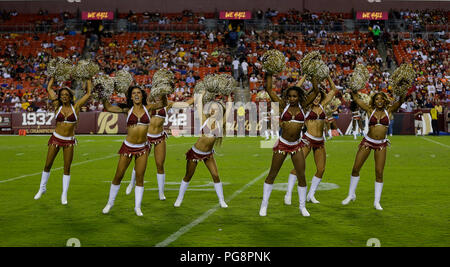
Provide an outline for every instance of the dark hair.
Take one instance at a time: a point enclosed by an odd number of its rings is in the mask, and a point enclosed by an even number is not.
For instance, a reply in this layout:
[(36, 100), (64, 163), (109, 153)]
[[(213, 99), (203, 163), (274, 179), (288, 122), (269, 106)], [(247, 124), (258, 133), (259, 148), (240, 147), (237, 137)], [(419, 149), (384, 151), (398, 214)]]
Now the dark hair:
[(59, 103), (59, 105), (62, 105), (61, 96), (62, 91), (65, 90), (69, 93), (69, 100), (71, 105), (75, 104), (73, 100), (74, 96), (72, 92), (73, 91), (69, 89), (71, 88), (65, 87), (62, 88), (58, 90), (58, 95), (57, 99)]
[(297, 92), (299, 97), (299, 102), (300, 104), (304, 103), (305, 99), (306, 99), (305, 92), (303, 89), (297, 86), (292, 86), (285, 90), (284, 94), (284, 98), (287, 98), (289, 91), (291, 91), (293, 90)]
[(321, 101), (326, 98), (326, 93), (322, 90), (320, 90), (318, 94), (319, 95), (320, 93), (320, 101)]
[(384, 102), (384, 107), (388, 107), (386, 106), (390, 103), (389, 102), (388, 98), (386, 94), (382, 92), (378, 92), (374, 94), (371, 98), (369, 105), (371, 108), (375, 109), (375, 100), (378, 95), (381, 95), (385, 103)]
[(127, 95), (127, 105), (130, 109), (133, 105), (132, 95), (132, 91), (136, 88), (140, 89), (140, 90), (142, 94), (142, 103), (145, 107), (147, 104), (147, 93), (143, 89), (138, 86), (131, 86), (128, 88)]

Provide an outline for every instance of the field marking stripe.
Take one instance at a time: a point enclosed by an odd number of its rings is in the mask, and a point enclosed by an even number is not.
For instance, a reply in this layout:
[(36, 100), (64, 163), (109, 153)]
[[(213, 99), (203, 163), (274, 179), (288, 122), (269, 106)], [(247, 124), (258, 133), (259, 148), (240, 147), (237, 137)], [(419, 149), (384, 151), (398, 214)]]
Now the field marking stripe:
[[(193, 221), (189, 224), (181, 228), (176, 232), (171, 235), (163, 241), (155, 245), (155, 247), (165, 247), (176, 240), (181, 236), (197, 225), (204, 221), (206, 219), (220, 208), (220, 204), (216, 204), (214, 207), (204, 213), (199, 217), (195, 220)], [(269, 171), (269, 169), (268, 169), (262, 173), (257, 177), (232, 194), (226, 201), (228, 202), (230, 201), (240, 194), (246, 189), (265, 176)]]
[[(108, 156), (100, 158), (74, 163), (70, 166), (76, 166), (95, 161), (97, 161), (112, 158), (112, 157), (117, 156), (117, 154), (113, 154)], [(4, 180), (0, 180), (0, 183), (5, 183), (11, 181), (17, 180), (28, 177), (37, 175), (42, 174), (42, 170), (41, 172), (34, 173), (32, 174), (28, 174), (12, 178)], [(65, 167), (60, 167), (52, 169), (52, 171), (60, 170), (64, 168)]]
[[(3, 183), (5, 183), (11, 181), (17, 180), (28, 177), (37, 175), (42, 174), (42, 171), (36, 173), (28, 174), (4, 180), (0, 180), (0, 184)], [(76, 166), (87, 163), (100, 160), (111, 158), (119, 154), (113, 154), (105, 157), (89, 160), (76, 163), (74, 163), (70, 166)], [(189, 144), (191, 143), (181, 143), (179, 144), (169, 144), (166, 146), (172, 146)], [(63, 169), (63, 167), (60, 167), (52, 169), (52, 171), (55, 171)]]
[(422, 137), (423, 139), (434, 143), (438, 144), (447, 148), (450, 148), (450, 146), (447, 145), (431, 139), (424, 137)]

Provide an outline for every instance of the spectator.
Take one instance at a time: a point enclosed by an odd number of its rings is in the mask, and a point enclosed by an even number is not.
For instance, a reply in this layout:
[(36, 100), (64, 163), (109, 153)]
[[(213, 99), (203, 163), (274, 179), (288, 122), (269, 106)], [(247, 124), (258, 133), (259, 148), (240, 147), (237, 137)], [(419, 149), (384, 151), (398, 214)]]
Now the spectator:
[(422, 136), (424, 136), (424, 132), (422, 118), (423, 114), (421, 110), (419, 109), (415, 112), (414, 116), (415, 122), (414, 120), (415, 128), (415, 135), (418, 136), (419, 134), (419, 129), (420, 131)]
[(430, 113), (432, 121), (433, 135), (438, 136), (439, 136), (439, 132), (438, 117), (438, 112), (436, 106), (436, 105), (431, 108)]
[(242, 72), (242, 76), (245, 82), (247, 80), (248, 76), (247, 77), (248, 73), (248, 64), (245, 59), (243, 59), (240, 67), (241, 67)]
[(238, 59), (236, 58), (235, 57), (232, 63), (233, 67), (233, 76), (237, 81), (239, 78), (239, 69), (240, 63)]
[(436, 93), (436, 88), (433, 83), (428, 83), (427, 89), (429, 97), (430, 96), (434, 96)]
[(189, 84), (194, 84), (195, 82), (195, 78), (193, 76), (192, 72), (190, 72), (188, 77), (186, 79), (186, 83)]
[(18, 96), (14, 93), (13, 92), (13, 97), (12, 97), (10, 102), (14, 104), (15, 103), (21, 103), (21, 99), (18, 97), (20, 96)]

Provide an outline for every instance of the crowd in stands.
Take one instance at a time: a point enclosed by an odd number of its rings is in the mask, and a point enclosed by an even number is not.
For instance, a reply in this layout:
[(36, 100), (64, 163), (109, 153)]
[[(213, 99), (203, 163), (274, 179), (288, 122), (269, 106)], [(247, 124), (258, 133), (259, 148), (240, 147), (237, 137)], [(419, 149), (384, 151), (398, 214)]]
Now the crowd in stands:
[(428, 40), (417, 38), (413, 38), (410, 40), (402, 40), (396, 45), (394, 45), (394, 52), (399, 63), (406, 62), (411, 63), (417, 74), (416, 81), (411, 89), (413, 97), (416, 102), (418, 107), (425, 107), (430, 108), (435, 102), (447, 102), (450, 92), (448, 67), (449, 69), (449, 55), (450, 43), (435, 39)]
[(146, 11), (142, 13), (137, 13), (131, 10), (130, 10), (128, 14), (119, 14), (119, 18), (126, 18), (130, 22), (138, 24), (147, 24), (151, 23), (164, 24), (178, 24), (182, 23), (191, 24), (203, 24), (206, 18), (210, 18), (214, 17), (214, 13), (195, 13), (191, 10), (184, 10), (180, 13), (174, 13), (164, 14), (158, 11), (154, 12)]
[[(151, 90), (151, 78), (154, 72), (162, 68), (172, 69), (176, 78), (175, 91), (168, 99), (175, 101), (182, 101), (191, 97), (196, 83), (209, 73), (230, 73), (245, 86), (250, 87), (251, 101), (270, 101), (264, 90), (261, 56), (269, 49), (275, 48), (285, 53), (287, 69), (274, 78), (274, 89), (280, 94), (285, 89), (297, 83), (301, 74), (300, 61), (305, 54), (313, 50), (319, 50), (324, 61), (328, 66), (335, 84), (343, 90), (346, 86), (346, 80), (357, 63), (364, 63), (370, 71), (370, 79), (363, 92), (384, 91), (393, 99), (392, 90), (389, 81), (391, 66), (407, 62), (412, 63), (417, 73), (417, 79), (412, 90), (411, 100), (419, 107), (430, 107), (437, 101), (448, 102), (449, 90), (448, 57), (449, 43), (438, 39), (426, 40), (422, 39), (400, 40), (393, 35), (383, 36), (384, 40), (394, 40), (385, 61), (378, 53), (374, 40), (369, 33), (328, 32), (323, 28), (316, 31), (295, 32), (245, 31), (241, 28), (228, 28), (224, 31), (156, 32), (138, 32), (118, 33), (110, 32), (100, 37), (98, 47), (90, 51), (92, 57), (99, 65), (102, 72), (112, 75), (122, 68), (134, 74), (136, 84)], [(83, 35), (71, 35), (67, 33), (52, 32), (36, 34), (9, 33), (0, 35), (0, 102), (9, 105), (1, 105), (2, 111), (12, 111), (45, 109), (49, 107), (45, 89), (46, 76), (45, 71), (50, 57), (61, 56), (71, 59), (75, 62), (80, 59), (85, 39)], [(270, 9), (265, 12), (256, 10), (256, 15), (271, 19), (274, 24), (312, 22), (320, 25), (343, 20), (348, 14), (340, 14), (299, 12), (292, 9), (286, 15)], [(198, 23), (215, 14), (196, 14), (188, 9), (178, 14), (162, 14), (158, 12), (130, 13), (123, 15), (129, 20), (138, 23)], [(103, 110), (99, 103), (92, 100), (85, 110)], [(123, 102), (125, 96), (115, 93), (112, 97), (112, 102)], [(307, 81), (304, 86), (307, 91), (312, 85)]]
[(54, 32), (49, 34), (39, 33), (34, 34), (12, 33), (0, 34), (0, 98), (2, 103), (11, 103), (7, 105), (1, 107), (6, 111), (20, 110), (17, 104), (17, 96), (21, 103), (30, 103), (23, 106), (39, 107), (31, 104), (41, 103), (47, 96), (44, 84), (47, 77), (45, 74), (47, 64), (52, 57), (60, 56), (75, 60), (79, 59), (84, 45), (84, 37), (81, 35), (66, 35)]
[(393, 11), (395, 17), (405, 22), (407, 26), (408, 26), (410, 30), (420, 31), (431, 30), (440, 30), (444, 28), (435, 26), (443, 26), (448, 27), (448, 21), (450, 16), (450, 12), (443, 10), (433, 9), (435, 10), (426, 9), (424, 10), (405, 10)]

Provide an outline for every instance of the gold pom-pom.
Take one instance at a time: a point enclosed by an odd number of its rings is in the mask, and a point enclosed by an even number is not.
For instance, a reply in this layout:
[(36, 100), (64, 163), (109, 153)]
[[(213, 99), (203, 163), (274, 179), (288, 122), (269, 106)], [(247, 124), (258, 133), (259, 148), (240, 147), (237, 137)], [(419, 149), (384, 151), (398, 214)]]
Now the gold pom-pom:
[(153, 76), (152, 79), (152, 86), (156, 86), (160, 83), (167, 83), (173, 86), (175, 77), (174, 74), (169, 70), (165, 69), (161, 69), (157, 71), (156, 71)]
[(221, 74), (217, 76), (218, 81), (219, 93), (220, 94), (226, 96), (230, 95), (234, 89), (236, 85), (236, 81), (231, 75), (227, 74)]
[(172, 85), (168, 82), (159, 82), (161, 83), (157, 83), (156, 86), (154, 86), (152, 85), (150, 94), (152, 98), (156, 98), (160, 96), (165, 95), (172, 94), (174, 91), (174, 89)]
[(72, 74), (72, 78), (78, 80), (83, 80), (90, 79), (96, 75), (99, 71), (99, 66), (90, 60), (81, 60), (80, 59), (73, 69)]
[(416, 74), (411, 65), (407, 64), (403, 64), (395, 70), (391, 77), (391, 81), (394, 95), (399, 96), (404, 96), (412, 85), (415, 79)]
[[(62, 62), (67, 61), (65, 62), (69, 61), (61, 57), (56, 57), (58, 58), (52, 58), (47, 65), (47, 75), (51, 77), (54, 77), (57, 67), (59, 62)], [(68, 62), (69, 64), (71, 63), (69, 62)]]
[(349, 89), (350, 89), (354, 92), (356, 92), (361, 89), (365, 88), (366, 84), (369, 79), (369, 73), (367, 69), (364, 65), (360, 64), (358, 64), (351, 75), (348, 83)]
[(327, 65), (322, 61), (319, 51), (313, 51), (305, 55), (305, 56), (300, 62), (302, 68), (303, 74), (307, 76), (309, 80), (310, 79), (314, 77), (318, 79), (318, 81), (321, 81), (327, 78), (329, 74), (329, 69)]
[(159, 96), (170, 94), (174, 92), (174, 87), (173, 89), (174, 81), (174, 74), (169, 70), (165, 69), (161, 69), (157, 71), (156, 71), (152, 78), (152, 84), (151, 93), (150, 93), (153, 98), (155, 98)]
[(93, 89), (92, 94), (94, 98), (99, 100), (108, 99), (112, 94), (114, 90), (114, 79), (111, 77), (107, 75), (100, 75), (93, 78), (93, 84), (94, 88)]
[(350, 94), (349, 93), (345, 93), (343, 96), (344, 101), (349, 102), (351, 102), (352, 98)]
[(49, 61), (47, 68), (47, 73), (50, 77), (54, 77), (58, 82), (62, 82), (70, 80), (71, 78), (73, 67), (72, 63), (70, 60), (60, 57), (56, 58), (54, 58)]
[(202, 101), (203, 105), (207, 103), (215, 100), (216, 96), (216, 94), (212, 92), (207, 91), (204, 95), (202, 99)]
[(132, 75), (128, 72), (122, 69), (115, 73), (114, 82), (115, 80), (115, 86), (116, 90), (124, 94), (126, 94), (128, 90), (128, 88), (132, 85), (133, 81), (133, 79)]
[(207, 74), (203, 79), (203, 83), (207, 91), (212, 93), (219, 94), (220, 90), (219, 85), (220, 82), (216, 74)]
[(203, 81), (198, 81), (195, 86), (194, 89), (194, 94), (201, 94), (207, 91), (206, 90), (206, 89)]
[(285, 69), (286, 65), (285, 61), (285, 57), (282, 52), (281, 52), (277, 50), (273, 49), (264, 53), (264, 54), (262, 58), (262, 65), (265, 70), (269, 73), (274, 74), (282, 72)]
[(331, 113), (338, 108), (341, 104), (341, 100), (339, 98), (333, 97), (333, 98), (330, 102), (325, 108), (325, 112), (329, 114)]

